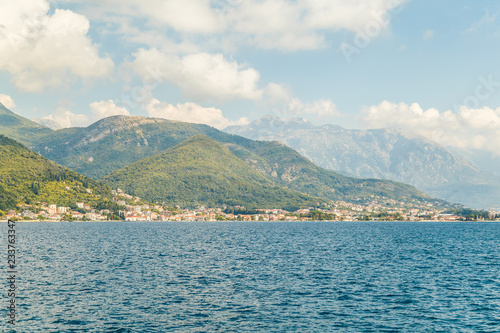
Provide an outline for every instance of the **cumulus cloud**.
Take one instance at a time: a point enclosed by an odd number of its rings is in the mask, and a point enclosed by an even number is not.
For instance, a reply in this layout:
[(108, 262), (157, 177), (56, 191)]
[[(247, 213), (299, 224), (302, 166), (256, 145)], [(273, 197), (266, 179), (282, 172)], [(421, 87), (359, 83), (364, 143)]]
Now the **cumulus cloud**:
[[(182, 57), (165, 53), (155, 48), (147, 50), (141, 48), (135, 55), (135, 60), (123, 66), (129, 68), (142, 77), (146, 88), (153, 87), (164, 81), (169, 81), (180, 87), (186, 97), (196, 101), (220, 102), (237, 99), (243, 99), (256, 101), (264, 108), (271, 109), (290, 116), (311, 115), (319, 117), (338, 117), (340, 113), (335, 104), (330, 99), (322, 99), (309, 103), (304, 103), (299, 98), (294, 98), (289, 88), (282, 84), (271, 82), (261, 88), (259, 72), (252, 68), (227, 59), (221, 54), (215, 54), (199, 53), (186, 55)], [(149, 102), (152, 98), (151, 94), (140, 93), (140, 103)], [(181, 120), (190, 121), (184, 118)], [(143, 89), (149, 93), (148, 89)]]
[(4, 94), (0, 94), (0, 103), (2, 103), (5, 107), (9, 109), (13, 109), (15, 106), (15, 104), (11, 96)]
[[(209, 1), (201, 0), (163, 1), (165, 0), (153, 0), (151, 1), (132, 1), (136, 4), (140, 4), (137, 8), (154, 21), (159, 24), (165, 24), (181, 32), (196, 33), (211, 33), (219, 31), (224, 28), (224, 23), (217, 14), (216, 9), (212, 8)], [(118, 6), (122, 5), (122, 1), (116, 0)]]
[(22, 91), (36, 92), (48, 87), (56, 87), (70, 82), (76, 77), (85, 79), (102, 78), (108, 76), (113, 68), (113, 61), (108, 58), (100, 58), (97, 45), (93, 44), (87, 35), (89, 28), (89, 20), (84, 16), (68, 10), (56, 9), (52, 15), (48, 14), (50, 6), (48, 0), (20, 0), (18, 1), (0, 1), (0, 70), (6, 71), (11, 74), (14, 85)]
[(338, 117), (342, 115), (335, 104), (329, 99), (320, 99), (312, 102), (306, 103), (302, 101), (298, 98), (293, 96), (289, 88), (283, 85), (274, 83), (269, 83), (264, 90), (264, 98), (263, 103), (264, 107), (272, 109), (282, 117), (300, 117), (308, 115), (313, 115), (317, 118), (334, 117)]
[(169, 81), (180, 87), (184, 95), (189, 98), (220, 101), (234, 99), (259, 100), (262, 96), (262, 90), (258, 88), (260, 73), (254, 69), (236, 62), (227, 60), (222, 54), (199, 53), (186, 55), (181, 57), (164, 53), (155, 48), (147, 50), (141, 48), (135, 55), (135, 60), (125, 66), (131, 68), (146, 81), (154, 80), (158, 82)]
[(116, 105), (113, 100), (94, 102), (89, 105), (90, 109), (90, 115), (74, 113), (65, 107), (60, 107), (50, 115), (32, 120), (45, 125), (50, 124), (50, 127), (55, 128), (85, 127), (103, 118), (116, 115), (129, 115), (129, 111), (124, 108)]
[(94, 102), (90, 104), (90, 109), (94, 117), (94, 120), (98, 120), (107, 117), (117, 115), (128, 115), (130, 114), (126, 108), (120, 107), (115, 104), (113, 100)]
[(231, 36), (232, 40), (268, 49), (294, 50), (317, 49), (326, 45), (324, 34), (342, 29), (356, 31), (390, 16), (389, 12), (408, 0), (298, 0), (294, 1), (282, 0), (216, 0), (212, 1), (200, 0), (147, 0), (90, 0), (83, 3), (92, 8), (92, 14), (105, 20), (111, 14), (127, 18), (131, 23), (138, 17), (144, 18), (149, 26), (164, 27), (181, 33), (184, 38), (212, 35), (225, 38)]
[(264, 99), (267, 106), (272, 106), (288, 104), (292, 99), (292, 94), (290, 88), (284, 85), (271, 82), (265, 87), (264, 92)]
[(103, 29), (103, 33), (108, 34), (116, 34), (122, 36), (126, 36), (123, 40), (124, 43), (133, 43), (142, 45), (146, 45), (159, 48), (163, 51), (169, 54), (184, 54), (201, 52), (198, 44), (188, 40), (177, 41), (171, 38), (160, 29), (156, 29), (155, 27), (138, 27), (133, 25), (133, 22), (129, 22), (127, 19), (119, 18), (114, 20), (116, 22), (109, 23), (107, 28)]
[(314, 28), (307, 22), (303, 22), (303, 17), (308, 11), (311, 16), (309, 5), (294, 3), (283, 1), (244, 1), (238, 6), (229, 11), (227, 17), (228, 25), (232, 26), (232, 31), (237, 34), (241, 35), (243, 40), (250, 44), (263, 48), (270, 49), (277, 48), (292, 51), (304, 49), (314, 49), (322, 47), (325, 45), (322, 35), (317, 34)]
[(405, 103), (397, 104), (385, 101), (377, 105), (363, 108), (359, 118), (368, 128), (381, 128), (392, 127), (410, 130), (429, 138), (445, 146), (467, 149), (477, 149), (486, 150), (499, 155), (500, 139), (500, 108), (492, 109), (488, 107), (478, 108), (470, 108), (463, 106), (457, 112), (447, 111), (442, 111), (432, 108), (425, 110), (417, 103), (409, 105)]
[(154, 98), (146, 107), (149, 117), (165, 118), (165, 119), (182, 121), (194, 123), (205, 124), (221, 129), (231, 125), (244, 125), (249, 123), (248, 118), (241, 118), (237, 121), (231, 121), (224, 117), (221, 110), (213, 107), (203, 107), (195, 103), (188, 103), (172, 105), (172, 104), (161, 102)]
[(357, 0), (352, 1), (334, 0), (316, 0), (282, 1), (270, 0), (256, 1), (243, 1), (228, 14), (229, 24), (236, 32), (246, 35), (249, 42), (263, 48), (275, 48), (292, 51), (304, 49), (314, 49), (323, 47), (326, 43), (324, 37), (324, 33), (344, 29), (354, 31), (360, 31), (370, 24), (377, 23), (388, 16), (387, 12), (406, 1), (371, 0), (367, 1)]
[(46, 121), (53, 124), (52, 127), (56, 128), (83, 127), (88, 125), (90, 123), (90, 119), (87, 115), (81, 114), (76, 114), (64, 107), (60, 107), (50, 115), (34, 120), (42, 124)]
[(212, 7), (210, 1), (202, 0), (128, 0), (87, 0), (85, 1), (77, 1), (85, 4), (85, 6), (91, 7), (90, 14), (97, 19), (104, 19), (109, 18), (109, 15), (121, 15), (127, 17), (139, 17), (147, 19), (148, 24), (152, 26), (165, 26), (184, 33), (198, 33), (205, 34), (212, 33), (223, 30), (225, 26), (225, 21), (220, 15), (220, 10), (216, 7)]

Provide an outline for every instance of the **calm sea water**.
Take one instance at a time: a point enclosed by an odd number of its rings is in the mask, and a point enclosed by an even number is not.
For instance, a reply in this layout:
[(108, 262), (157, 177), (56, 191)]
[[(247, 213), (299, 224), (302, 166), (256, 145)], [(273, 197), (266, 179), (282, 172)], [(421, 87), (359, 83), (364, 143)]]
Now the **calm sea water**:
[[(496, 223), (23, 223), (18, 225), (19, 299), (17, 332), (360, 332), (500, 332), (500, 224)], [(7, 299), (3, 297), (0, 327), (8, 328), (6, 314)], [(6, 252), (6, 223), (0, 226), (4, 252)], [(1, 266), (6, 276), (6, 253)], [(1, 293), (6, 296), (6, 282)]]

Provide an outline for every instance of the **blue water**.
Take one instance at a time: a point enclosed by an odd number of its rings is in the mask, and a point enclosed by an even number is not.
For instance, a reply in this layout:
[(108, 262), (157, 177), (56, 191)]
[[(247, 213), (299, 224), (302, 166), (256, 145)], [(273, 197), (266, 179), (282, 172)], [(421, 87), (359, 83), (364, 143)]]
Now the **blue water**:
[[(500, 223), (216, 223), (17, 223), (19, 272), (17, 332), (364, 332), (500, 332)], [(7, 302), (3, 296), (0, 327), (8, 329), (5, 309)], [(6, 224), (1, 224), (2, 247), (5, 252)], [(5, 277), (6, 259), (2, 265)]]

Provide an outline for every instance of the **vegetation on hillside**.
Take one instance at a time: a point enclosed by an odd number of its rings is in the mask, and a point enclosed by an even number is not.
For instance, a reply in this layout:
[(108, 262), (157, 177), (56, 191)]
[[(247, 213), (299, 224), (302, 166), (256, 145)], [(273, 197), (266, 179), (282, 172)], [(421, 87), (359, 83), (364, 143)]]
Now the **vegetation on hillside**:
[(467, 208), (463, 208), (461, 209), (451, 209), (444, 212), (442, 213), (445, 214), (452, 214), (466, 219), (467, 220), (475, 220), (478, 218), (488, 219), (490, 216), (490, 212), (489, 212), (485, 210), (476, 210)]
[(0, 103), (0, 133), (30, 146), (35, 144), (35, 142), (39, 142), (42, 137), (53, 132), (52, 130), (14, 113), (7, 109), (4, 105)]
[(21, 144), (0, 134), (0, 210), (16, 209), (18, 204), (25, 204), (30, 205), (38, 203), (54, 204), (74, 208), (76, 202), (85, 202), (95, 207), (100, 206), (111, 206), (109, 187), (92, 179), (88, 178), (48, 160), (36, 153), (31, 151)]
[(412, 186), (393, 181), (372, 179), (360, 179), (346, 176), (320, 168), (290, 148), (278, 142), (259, 142), (259, 145), (249, 145), (249, 149), (229, 143), (228, 148), (248, 164), (263, 173), (275, 179), (277, 183), (307, 194), (332, 200), (341, 200), (363, 202), (368, 202), (377, 196), (400, 201), (427, 201), (439, 204), (446, 205), (445, 201), (434, 200), (427, 195), (419, 191)]
[(103, 180), (114, 187), (118, 187), (134, 195), (150, 200), (178, 204), (184, 206), (206, 205), (210, 207), (220, 207), (224, 205), (239, 205), (251, 208), (282, 208), (295, 209), (317, 204), (320, 199), (310, 197), (301, 193), (277, 186), (269, 179), (251, 168), (235, 156), (225, 147), (203, 135), (197, 135), (160, 154), (143, 159), (115, 172)]
[(140, 117), (115, 116), (100, 120), (86, 128), (71, 128), (54, 131), (50, 136), (45, 137), (33, 148), (49, 159), (91, 178), (100, 179), (107, 175), (140, 159), (158, 154), (199, 133), (191, 124), (179, 122), (172, 122), (162, 119), (156, 119)]

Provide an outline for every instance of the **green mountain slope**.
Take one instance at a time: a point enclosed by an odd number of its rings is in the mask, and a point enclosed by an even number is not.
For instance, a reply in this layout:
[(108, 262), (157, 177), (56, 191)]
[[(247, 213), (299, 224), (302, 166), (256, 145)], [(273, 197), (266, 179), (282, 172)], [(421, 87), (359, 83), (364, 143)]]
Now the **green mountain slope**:
[(248, 208), (290, 208), (307, 207), (314, 204), (321, 200), (284, 188), (277, 186), (268, 178), (254, 170), (220, 144), (203, 135), (196, 135), (169, 149), (160, 154), (145, 158), (131, 164), (107, 176), (102, 180), (114, 187), (120, 188), (131, 194), (153, 201), (162, 201), (179, 204), (184, 206), (201, 205), (207, 205), (211, 207), (226, 205), (242, 205)]
[(51, 135), (44, 138), (34, 149), (46, 157), (73, 170), (95, 179), (101, 178), (119, 169), (143, 158), (160, 153), (194, 135), (201, 133), (192, 124), (168, 121), (163, 119), (148, 118), (136, 116), (113, 116), (101, 120), (85, 128), (71, 128), (54, 131)]
[(52, 130), (36, 123), (26, 118), (20, 116), (7, 109), (4, 105), (0, 103), (0, 133), (30, 146), (34, 144), (34, 142), (39, 141), (41, 137), (52, 132)]
[[(31, 151), (21, 144), (0, 134), (0, 210), (13, 209), (20, 203), (33, 204), (38, 202), (73, 207), (77, 201), (83, 201), (90, 204), (94, 207), (109, 203), (110, 190), (107, 186), (54, 163), (36, 153)], [(88, 193), (86, 189), (90, 189), (92, 193)]]
[(361, 202), (371, 201), (372, 196), (377, 196), (404, 201), (427, 201), (445, 205), (444, 201), (435, 200), (411, 186), (399, 182), (373, 179), (359, 179), (338, 174), (324, 169), (317, 166), (292, 149), (278, 142), (262, 142), (251, 150), (230, 143), (227, 147), (248, 164), (272, 178), (279, 184), (313, 196), (335, 200), (341, 200)]
[(285, 186), (310, 195), (330, 199), (352, 201), (368, 201), (375, 196), (402, 201), (415, 200), (436, 202), (428, 196), (412, 187), (398, 182), (379, 180), (362, 180), (344, 176), (318, 167), (292, 149), (277, 142), (256, 141), (223, 132), (206, 125), (135, 116), (113, 116), (101, 120), (85, 128), (75, 128), (58, 130), (42, 137), (34, 148), (47, 158), (78, 172), (95, 179), (99, 179), (117, 170), (143, 158), (158, 154), (197, 134), (202, 134), (226, 146), (237, 156), (255, 170), (271, 179), (276, 185)]

